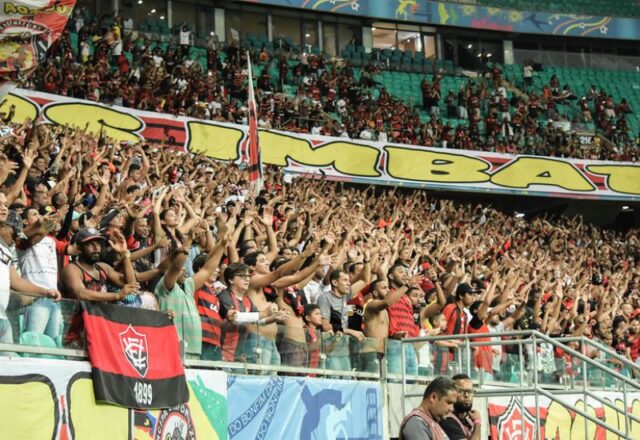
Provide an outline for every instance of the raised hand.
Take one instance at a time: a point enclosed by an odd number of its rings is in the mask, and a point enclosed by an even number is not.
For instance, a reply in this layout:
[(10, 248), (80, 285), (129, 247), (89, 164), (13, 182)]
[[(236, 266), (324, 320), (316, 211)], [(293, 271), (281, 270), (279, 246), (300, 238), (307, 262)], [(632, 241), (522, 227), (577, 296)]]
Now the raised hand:
[(274, 212), (272, 207), (265, 207), (263, 211), (263, 215), (260, 219), (261, 223), (266, 226), (268, 227), (273, 225), (273, 212)]
[(162, 210), (162, 204), (166, 195), (168, 191), (168, 187), (164, 187), (158, 194), (154, 199), (153, 211), (155, 214), (159, 214)]
[(314, 254), (318, 247), (318, 242), (319, 241), (315, 240), (309, 243), (305, 248), (301, 254), (302, 256), (306, 258)]
[(421, 274), (417, 274), (412, 276), (408, 279), (407, 284), (410, 286), (415, 287), (419, 286), (422, 281), (423, 281), (425, 277)]
[(0, 183), (4, 182), (9, 176), (15, 174), (18, 168), (18, 164), (12, 161), (5, 157), (0, 163)]
[(111, 248), (115, 251), (121, 254), (127, 252), (128, 250), (126, 241), (124, 237), (120, 231), (116, 229), (114, 229), (111, 234), (109, 241)]
[(23, 153), (23, 164), (25, 168), (30, 168), (33, 164), (34, 161), (36, 157), (36, 150), (31, 148), (27, 148)]
[(321, 266), (325, 266), (330, 264), (332, 260), (336, 255), (333, 255), (323, 254), (319, 256), (318, 260), (318, 264)]
[(108, 186), (109, 184), (111, 175), (110, 171), (109, 171), (105, 169), (105, 170), (101, 176), (99, 178), (100, 183), (105, 186)]
[(255, 212), (248, 212), (250, 211), (246, 212), (244, 217), (242, 221), (245, 227), (251, 225), (251, 223), (253, 223), (255, 216)]

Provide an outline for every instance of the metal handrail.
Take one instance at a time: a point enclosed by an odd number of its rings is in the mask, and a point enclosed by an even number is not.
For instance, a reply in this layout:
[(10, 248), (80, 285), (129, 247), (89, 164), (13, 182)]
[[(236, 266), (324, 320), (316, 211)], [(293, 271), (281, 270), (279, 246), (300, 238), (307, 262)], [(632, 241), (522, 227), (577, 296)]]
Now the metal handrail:
[[(440, 340), (464, 340), (464, 347), (460, 346), (458, 350), (465, 348), (467, 354), (466, 359), (467, 373), (471, 367), (470, 346), (476, 346), (518, 344), (521, 377), (520, 381), (521, 387), (524, 383), (522, 347), (526, 344), (533, 344), (532, 357), (533, 365), (537, 366), (537, 348), (538, 341), (544, 341), (562, 350), (582, 363), (583, 369), (582, 373), (583, 377), (582, 390), (586, 406), (588, 396), (604, 405), (614, 407), (588, 390), (587, 364), (622, 382), (623, 390), (624, 411), (616, 407), (615, 411), (623, 415), (625, 423), (624, 428), (625, 432), (620, 431), (618, 427), (612, 426), (590, 415), (584, 411), (555, 397), (554, 395), (581, 392), (577, 389), (550, 392), (539, 385), (537, 374), (533, 374), (533, 382), (530, 387), (510, 390), (499, 394), (517, 395), (532, 394), (536, 400), (535, 427), (538, 434), (541, 425), (539, 410), (538, 397), (541, 395), (564, 406), (585, 418), (585, 439), (588, 433), (586, 419), (623, 438), (628, 438), (631, 420), (637, 423), (639, 418), (628, 413), (628, 407), (627, 384), (638, 389), (640, 385), (628, 378), (583, 354), (567, 346), (560, 341), (536, 331), (513, 331), (509, 332), (501, 332), (499, 336), (518, 336), (527, 338), (505, 341), (499, 340), (495, 342), (496, 333), (449, 335), (404, 339), (403, 343), (412, 344), (418, 342), (428, 342)], [(404, 355), (402, 361), (403, 384), (402, 384), (403, 404), (404, 408), (404, 397), (409, 397), (406, 392), (406, 378), (404, 368)], [(490, 341), (470, 342), (478, 338), (491, 338)], [(495, 393), (491, 391), (487, 391), (487, 395)]]
[(564, 344), (566, 342), (578, 342), (586, 345), (590, 345), (596, 349), (596, 350), (601, 351), (622, 362), (626, 366), (632, 370), (635, 369), (640, 371), (640, 365), (636, 364), (625, 357), (620, 355), (609, 347), (607, 347), (591, 339), (589, 339), (583, 336), (575, 336), (571, 337), (565, 337), (553, 338), (556, 340)]
[[(401, 344), (413, 344), (419, 342), (428, 342), (457, 339), (469, 340), (481, 338), (488, 338), (516, 336), (524, 336), (531, 337), (533, 336), (561, 349), (572, 356), (585, 362), (609, 374), (617, 379), (630, 385), (634, 388), (640, 389), (640, 384), (608, 367), (563, 344), (556, 339), (548, 336), (537, 331), (527, 330), (521, 330), (496, 333), (461, 334), (457, 335), (445, 335), (428, 337), (406, 338), (401, 340)], [(468, 342), (476, 346), (485, 345), (502, 345), (513, 344), (514, 340), (508, 341), (486, 341)], [(532, 339), (521, 339), (522, 342), (514, 342), (517, 343), (533, 343)]]
[[(561, 405), (569, 408), (581, 416), (595, 424), (617, 435), (621, 438), (628, 438), (628, 429), (624, 432), (620, 431), (616, 428), (607, 424), (607, 423), (587, 413), (587, 412), (568, 404), (557, 398), (552, 394), (542, 388), (538, 387), (534, 389), (534, 395), (540, 394), (546, 397), (550, 400), (560, 404)], [(586, 421), (585, 423), (585, 430), (586, 428)], [(586, 401), (585, 406), (586, 408)]]
[[(332, 370), (321, 368), (316, 369), (312, 368), (294, 367), (283, 365), (278, 366), (240, 362), (209, 361), (186, 359), (183, 364), (188, 367), (227, 369), (250, 371), (265, 371), (291, 373), (298, 373), (313, 374), (321, 376), (339, 376), (348, 378), (374, 380), (380, 380), (380, 374), (372, 372), (363, 372), (348, 370)], [(7, 343), (0, 343), (0, 352), (17, 353), (22, 353), (77, 358), (88, 360), (88, 354), (86, 350), (35, 346)]]
[(629, 412), (627, 408), (621, 408), (609, 401), (600, 397), (596, 394), (591, 391), (586, 390), (586, 394), (592, 399), (600, 403), (603, 407), (607, 406), (619, 413), (627, 416), (631, 419), (640, 424), (640, 417), (633, 414)]

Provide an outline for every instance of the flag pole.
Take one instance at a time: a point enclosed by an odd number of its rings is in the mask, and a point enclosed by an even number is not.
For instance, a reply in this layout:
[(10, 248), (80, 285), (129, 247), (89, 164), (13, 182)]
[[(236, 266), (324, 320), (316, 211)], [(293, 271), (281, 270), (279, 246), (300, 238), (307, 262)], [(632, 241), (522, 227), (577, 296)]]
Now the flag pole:
[(248, 77), (249, 81), (248, 100), (249, 116), (248, 120), (249, 124), (248, 138), (249, 178), (251, 196), (254, 198), (258, 196), (263, 186), (263, 171), (262, 166), (261, 151), (259, 143), (257, 112), (257, 108), (253, 83), (252, 65), (249, 51), (247, 51)]

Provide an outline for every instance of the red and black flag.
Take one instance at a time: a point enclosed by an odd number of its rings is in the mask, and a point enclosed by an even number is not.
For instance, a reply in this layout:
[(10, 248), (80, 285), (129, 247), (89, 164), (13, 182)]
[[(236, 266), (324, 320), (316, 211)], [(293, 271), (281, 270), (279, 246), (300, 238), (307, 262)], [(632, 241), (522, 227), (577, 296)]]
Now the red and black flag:
[(173, 323), (166, 313), (129, 307), (83, 302), (83, 315), (89, 356), (92, 367), (92, 375), (96, 400), (107, 402), (131, 408), (150, 409), (167, 408), (187, 402), (189, 397), (184, 370), (180, 356), (177, 331)]
[(8, 1), (0, 0), (0, 99), (19, 81), (24, 79), (34, 72), (39, 63), (44, 60), (48, 50), (63, 33), (77, 0), (22, 0)]
[(253, 81), (251, 58), (247, 51), (248, 69), (248, 88), (249, 86), (248, 100), (249, 116), (248, 120), (249, 124), (248, 139), (248, 157), (249, 161), (248, 165), (251, 196), (255, 198), (258, 196), (263, 187), (263, 173), (261, 153), (259, 142), (258, 130), (257, 105), (256, 105)]

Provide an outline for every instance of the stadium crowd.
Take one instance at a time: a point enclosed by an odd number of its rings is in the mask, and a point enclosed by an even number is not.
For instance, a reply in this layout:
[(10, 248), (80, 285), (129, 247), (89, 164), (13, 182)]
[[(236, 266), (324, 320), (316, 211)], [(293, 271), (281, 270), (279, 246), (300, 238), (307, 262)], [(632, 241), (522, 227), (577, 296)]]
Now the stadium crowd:
[[(415, 102), (408, 103), (393, 96), (383, 87), (379, 73), (388, 66), (374, 60), (358, 70), (339, 59), (287, 50), (274, 50), (249, 48), (254, 64), (261, 127), (350, 138), (459, 149), (492, 151), (506, 153), (609, 160), (637, 161), (639, 136), (631, 132), (625, 116), (633, 111), (625, 99), (617, 102), (603, 89), (594, 85), (587, 96), (577, 98), (569, 84), (560, 84), (555, 76), (540, 91), (531, 85), (531, 66), (525, 66), (524, 84), (508, 81), (497, 66), (463, 82), (459, 90), (440, 90), (444, 72), (426, 77), (415, 91)], [(154, 41), (151, 34), (125, 32), (121, 15), (96, 19), (79, 12), (69, 22), (68, 29), (77, 33), (77, 48), (72, 42), (68, 31), (64, 33), (36, 74), (25, 80), (21, 86), (52, 93), (133, 108), (226, 122), (246, 123), (248, 111), (246, 104), (247, 89), (246, 50), (237, 41), (222, 47), (213, 36), (206, 44), (206, 58), (199, 57), (192, 49), (190, 39), (179, 36), (164, 44)], [(594, 123), (600, 135), (589, 145), (582, 145), (579, 135), (563, 126), (563, 122)], [(575, 116), (558, 109), (573, 108)]]
[[(251, 195), (245, 163), (236, 165), (169, 148), (117, 142), (79, 128), (5, 121), (0, 142), (0, 342), (19, 341), (21, 331), (39, 333), (70, 347), (78, 344), (82, 328), (61, 309), (60, 297), (158, 309), (171, 313), (189, 358), (306, 366), (376, 371), (379, 359), (385, 358), (390, 372), (400, 372), (401, 338), (533, 328), (552, 336), (586, 335), (613, 347), (618, 353), (636, 363), (640, 346), (640, 246), (635, 229), (624, 233), (602, 229), (573, 218), (517, 218), (488, 207), (428, 198), (425, 192), (367, 187), (347, 187), (329, 181), (299, 178), (286, 183), (281, 168), (265, 169), (265, 187), (257, 196)], [(456, 354), (457, 342), (453, 340), (413, 347), (404, 344), (407, 372), (416, 373), (421, 366), (443, 374)], [(513, 353), (496, 345), (474, 349), (475, 366), (484, 377), (506, 379)], [(557, 382), (564, 353), (544, 349), (531, 370)], [(22, 305), (25, 320), (17, 333), (7, 317), (10, 289), (36, 296)], [(617, 360), (595, 350), (590, 355), (627, 374), (633, 373)]]

